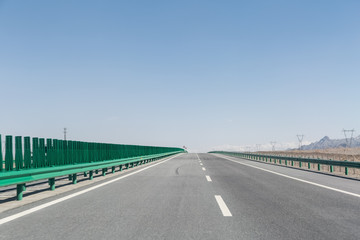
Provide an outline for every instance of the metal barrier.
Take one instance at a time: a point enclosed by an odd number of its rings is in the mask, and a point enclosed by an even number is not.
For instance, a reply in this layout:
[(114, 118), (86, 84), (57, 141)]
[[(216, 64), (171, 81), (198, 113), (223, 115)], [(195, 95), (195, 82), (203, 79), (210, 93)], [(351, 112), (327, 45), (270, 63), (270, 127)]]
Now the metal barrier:
[(44, 179), (49, 179), (50, 190), (55, 190), (55, 177), (69, 175), (69, 179), (75, 184), (77, 183), (77, 173), (84, 173), (85, 177), (89, 172), (89, 180), (93, 179), (93, 170), (97, 172), (100, 168), (104, 176), (109, 168), (112, 168), (112, 173), (118, 165), (120, 171), (139, 165), (154, 161), (175, 154), (185, 152), (183, 148), (158, 147), (148, 146), (126, 145), (72, 141), (52, 139), (36, 138), (32, 138), (32, 145), (29, 137), (23, 137), (19, 136), (15, 137), (15, 159), (13, 153), (13, 136), (6, 136), (5, 147), (5, 161), (3, 160), (1, 134), (0, 136), (0, 186), (17, 185), (17, 200), (21, 200), (26, 189), (26, 183)]
[(290, 157), (282, 156), (266, 155), (250, 153), (235, 152), (217, 151), (213, 151), (208, 153), (214, 153), (227, 155), (232, 156), (243, 158), (251, 160), (261, 161), (265, 162), (283, 164), (287, 166), (294, 166), (294, 162), (298, 162), (301, 169), (303, 163), (308, 163), (308, 169), (312, 168), (310, 164), (317, 164), (317, 170), (320, 171), (321, 169), (321, 165), (329, 165), (329, 171), (333, 173), (333, 166), (345, 167), (345, 175), (348, 175), (348, 168), (360, 168), (360, 162), (341, 161), (327, 160), (307, 158)]

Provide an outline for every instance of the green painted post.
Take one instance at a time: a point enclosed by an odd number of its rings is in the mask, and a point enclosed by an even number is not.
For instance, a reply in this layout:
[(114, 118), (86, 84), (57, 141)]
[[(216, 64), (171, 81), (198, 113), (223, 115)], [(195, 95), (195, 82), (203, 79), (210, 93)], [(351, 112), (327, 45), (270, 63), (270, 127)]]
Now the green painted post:
[(0, 135), (0, 171), (4, 170), (3, 169), (3, 161), (2, 146), (2, 142), (1, 133)]
[(71, 181), (73, 180), (73, 178), (71, 174), (68, 175), (68, 180)]
[(93, 171), (91, 171), (93, 170), (89, 171), (89, 180), (93, 180)]
[(50, 190), (53, 191), (55, 190), (55, 178), (50, 178), (49, 181)]
[(82, 173), (84, 174), (84, 177), (87, 177), (87, 172)]
[(312, 168), (311, 167), (311, 163), (309, 161), (308, 165), (308, 169)]
[(287, 160), (285, 160), (285, 164), (287, 167)]
[(77, 183), (77, 174), (76, 173), (72, 175), (72, 183), (75, 184)]
[(23, 184), (17, 184), (17, 190), (16, 199), (19, 201), (23, 199), (23, 194), (24, 188)]
[(301, 169), (302, 165), (302, 162), (300, 160), (299, 162), (299, 166)]
[(6, 136), (5, 149), (5, 170), (8, 171), (12, 171), (13, 169), (13, 151), (12, 136)]
[(30, 141), (30, 137), (24, 137), (24, 162), (25, 168), (30, 168), (31, 166), (31, 156)]
[(32, 144), (33, 153), (32, 157), (33, 157), (32, 159), (33, 163), (33, 167), (38, 168), (40, 166), (39, 161), (39, 143), (38, 138), (34, 138), (32, 139), (33, 141), (33, 146)]
[(16, 136), (15, 139), (15, 160), (16, 170), (19, 170), (23, 168), (23, 161), (22, 144), (22, 137), (20, 136)]
[(107, 168), (103, 168), (102, 171), (102, 176), (106, 176)]
[(330, 170), (331, 174), (333, 171), (333, 167), (334, 166), (330, 165)]
[(54, 165), (52, 155), (52, 139), (46, 139), (46, 158), (47, 166), (52, 166)]
[(318, 165), (318, 171), (322, 170), (321, 169), (320, 162)]
[(23, 191), (26, 191), (26, 183), (24, 183), (23, 186)]
[(112, 169), (112, 173), (115, 173), (115, 166), (113, 166)]
[(95, 174), (98, 174), (98, 171), (100, 170), (96, 169), (95, 172)]
[(44, 138), (40, 138), (39, 141), (39, 166), (42, 167), (43, 167), (47, 166), (45, 152), (45, 140)]
[[(348, 169), (349, 168), (345, 167), (345, 175), (348, 175)], [(347, 161), (346, 159), (345, 162)]]
[(121, 164), (119, 167), (119, 171), (122, 171), (123, 167)]
[(294, 161), (291, 161), (291, 166), (294, 166)]

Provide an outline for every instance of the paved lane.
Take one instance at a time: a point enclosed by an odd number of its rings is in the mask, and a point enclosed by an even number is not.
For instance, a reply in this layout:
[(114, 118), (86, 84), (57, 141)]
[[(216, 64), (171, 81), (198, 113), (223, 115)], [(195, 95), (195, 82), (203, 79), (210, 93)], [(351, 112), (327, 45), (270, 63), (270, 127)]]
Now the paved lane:
[[(185, 154), (109, 184), (4, 224), (0, 226), (0, 239), (173, 239), (358, 239), (360, 222), (360, 198), (354, 197), (285, 178), (209, 154)], [(321, 175), (319, 182), (324, 183), (323, 177), (327, 177), (336, 183), (339, 178), (305, 172), (315, 181)], [(352, 186), (346, 190), (356, 190), (359, 182), (341, 179)], [(296, 170), (273, 166), (268, 166), (290, 174)], [(1, 218), (24, 210), (30, 206), (0, 215)], [(232, 159), (246, 163), (256, 164), (246, 160)]]

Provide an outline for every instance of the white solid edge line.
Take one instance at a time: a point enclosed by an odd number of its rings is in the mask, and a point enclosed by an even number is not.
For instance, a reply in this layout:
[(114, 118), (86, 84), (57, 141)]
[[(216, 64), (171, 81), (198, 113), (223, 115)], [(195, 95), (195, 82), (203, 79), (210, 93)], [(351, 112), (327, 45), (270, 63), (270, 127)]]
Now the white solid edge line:
[(207, 171), (206, 170), (203, 166), (202, 169), (203, 171)]
[(254, 166), (250, 164), (242, 163), (228, 158), (223, 156), (217, 155), (219, 157), (233, 162), (241, 164), (247, 166), (255, 168), (261, 170), (271, 173), (281, 176), (298, 181), (310, 184), (316, 186), (324, 188), (330, 190), (342, 193), (360, 198), (360, 194), (358, 194), (350, 192), (335, 188), (324, 185), (309, 181), (290, 176), (273, 171), (265, 169), (260, 167)]
[(215, 198), (217, 202), (224, 217), (231, 217), (232, 215), (230, 211), (220, 195), (215, 195)]
[(132, 175), (136, 174), (150, 168), (155, 166), (166, 162), (180, 155), (175, 155), (175, 156), (152, 165), (138, 170), (134, 172), (132, 172), (128, 174), (117, 178), (106, 182), (86, 189), (69, 195), (52, 201), (38, 206), (24, 211), (4, 218), (0, 219), (0, 225), (1, 225), (8, 222), (35, 212), (45, 208), (56, 204), (72, 198), (88, 192), (104, 186)]
[(211, 180), (210, 176), (206, 175), (206, 178), (208, 182), (212, 182), (212, 178)]

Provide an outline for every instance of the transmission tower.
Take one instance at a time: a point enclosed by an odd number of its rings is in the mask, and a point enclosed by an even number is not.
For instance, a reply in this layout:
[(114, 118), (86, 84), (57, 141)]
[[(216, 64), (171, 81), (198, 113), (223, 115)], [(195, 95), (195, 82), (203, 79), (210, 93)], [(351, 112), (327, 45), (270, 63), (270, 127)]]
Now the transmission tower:
[(260, 151), (261, 149), (261, 144), (256, 144), (256, 151)]
[(297, 135), (296, 135), (298, 139), (299, 143), (299, 150), (301, 150), (303, 138), (304, 136), (302, 133), (301, 135), (299, 134)]
[(343, 129), (342, 131), (343, 131), (345, 137), (346, 143), (346, 148), (351, 148), (352, 141), (353, 139), (353, 135), (355, 131), (354, 129), (348, 130)]
[(271, 141), (270, 143), (272, 146), (272, 151), (275, 151), (275, 147), (276, 143), (275, 141)]
[(64, 140), (66, 140), (67, 128), (64, 128)]

